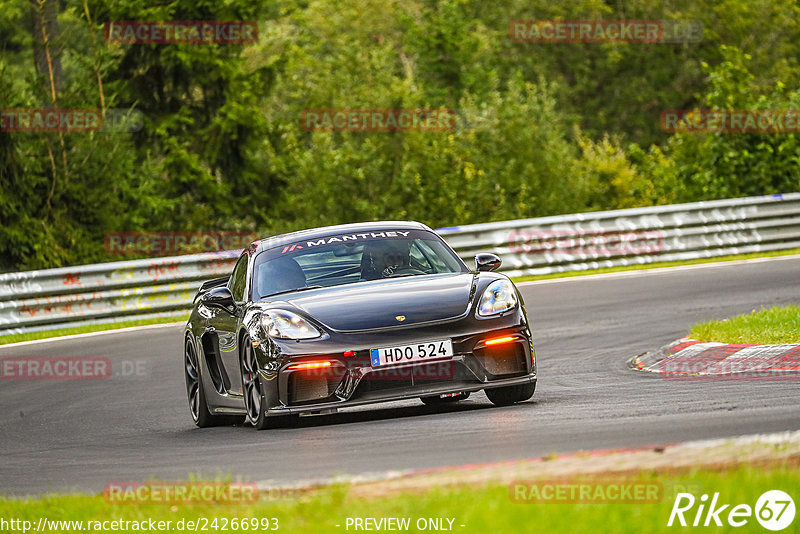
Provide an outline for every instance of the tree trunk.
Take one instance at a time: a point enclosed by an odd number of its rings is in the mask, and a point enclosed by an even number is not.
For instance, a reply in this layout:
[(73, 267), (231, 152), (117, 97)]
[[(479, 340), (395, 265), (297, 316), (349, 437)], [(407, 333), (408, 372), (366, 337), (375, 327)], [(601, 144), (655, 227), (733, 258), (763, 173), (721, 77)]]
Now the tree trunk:
[(57, 97), (63, 86), (63, 77), (60, 56), (60, 51), (57, 46), (59, 34), (59, 30), (57, 18), (58, 10), (57, 0), (30, 0), (32, 20), (32, 28), (34, 48), (34, 59), (37, 73), (44, 78), (43, 88), (47, 96), (44, 100), (52, 105), (56, 105)]

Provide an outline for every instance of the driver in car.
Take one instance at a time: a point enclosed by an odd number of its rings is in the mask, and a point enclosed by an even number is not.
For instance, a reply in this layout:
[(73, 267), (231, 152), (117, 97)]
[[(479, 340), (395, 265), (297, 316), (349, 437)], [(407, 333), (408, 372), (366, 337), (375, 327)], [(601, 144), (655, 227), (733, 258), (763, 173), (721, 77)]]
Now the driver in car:
[(385, 278), (392, 276), (397, 270), (409, 269), (409, 243), (405, 241), (399, 241), (384, 242), (373, 245), (369, 251), (369, 272), (364, 278), (368, 279)]
[(394, 244), (393, 242), (394, 247), (388, 247), (383, 251), (382, 262), (383, 267), (381, 271), (381, 276), (385, 278), (390, 276), (403, 267), (408, 267), (409, 258), (408, 247), (402, 247), (402, 244)]

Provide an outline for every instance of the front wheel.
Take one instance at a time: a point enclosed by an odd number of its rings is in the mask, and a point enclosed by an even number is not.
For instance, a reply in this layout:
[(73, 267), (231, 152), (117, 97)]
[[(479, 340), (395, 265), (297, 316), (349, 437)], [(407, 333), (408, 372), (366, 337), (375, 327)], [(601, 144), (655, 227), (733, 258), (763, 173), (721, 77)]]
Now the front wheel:
[(198, 427), (203, 428), (224, 425), (230, 425), (241, 423), (241, 419), (234, 416), (223, 416), (213, 414), (209, 411), (203, 388), (197, 352), (194, 344), (191, 338), (187, 337), (185, 341), (184, 363), (185, 365), (185, 378), (187, 393), (191, 415), (194, 422)]
[(534, 395), (536, 383), (532, 383), (498, 388), (486, 389), (485, 394), (492, 403), (498, 406), (505, 406), (510, 405), (530, 399)]
[(259, 430), (283, 426), (292, 420), (294, 416), (268, 416), (263, 383), (255, 353), (250, 338), (245, 336), (242, 341), (242, 348), (240, 352), (240, 365), (243, 389), (243, 395), (246, 413), (246, 420)]

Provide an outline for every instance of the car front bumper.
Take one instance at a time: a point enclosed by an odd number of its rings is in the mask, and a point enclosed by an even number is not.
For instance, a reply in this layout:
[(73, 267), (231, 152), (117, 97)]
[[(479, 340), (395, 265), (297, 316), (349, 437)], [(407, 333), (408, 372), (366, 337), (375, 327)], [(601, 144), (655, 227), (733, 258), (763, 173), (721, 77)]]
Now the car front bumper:
[[(406, 330), (400, 334), (380, 332), (351, 335), (332, 336), (323, 342), (285, 344), (271, 349), (273, 357), (261, 372), (268, 415), (323, 411), (344, 407), (461, 392), (472, 392), (490, 388), (536, 383), (536, 362), (530, 331), (523, 312), (490, 322), (475, 320), (442, 326)], [(452, 340), (454, 354), (451, 358), (391, 366), (372, 367), (369, 355), (370, 348), (413, 342), (413, 343), (446, 338)], [(320, 370), (297, 370), (298, 363), (330, 362), (328, 367)], [(499, 336), (511, 336), (515, 341), (501, 345), (487, 347), (485, 340)]]
[(398, 401), (457, 392), (474, 392), (486, 389), (531, 384), (535, 384), (537, 380), (535, 372), (524, 376), (493, 380), (489, 382), (451, 382), (432, 385), (412, 387), (405, 391), (399, 390), (385, 392), (381, 394), (370, 395), (354, 399), (340, 400), (293, 406), (283, 406), (269, 408), (267, 412), (269, 416), (320, 412), (383, 402)]

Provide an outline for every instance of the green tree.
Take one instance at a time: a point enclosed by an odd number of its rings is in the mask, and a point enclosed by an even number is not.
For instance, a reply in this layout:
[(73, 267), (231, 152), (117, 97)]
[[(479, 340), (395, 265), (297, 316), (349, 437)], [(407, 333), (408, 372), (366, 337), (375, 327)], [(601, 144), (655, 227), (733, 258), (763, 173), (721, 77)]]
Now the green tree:
[[(800, 186), (800, 146), (797, 133), (678, 133), (671, 137), (665, 149), (674, 164), (662, 169), (651, 167), (656, 181), (673, 181), (676, 174), (683, 187), (677, 200), (688, 201), (780, 193), (799, 190)], [(796, 110), (800, 108), (800, 91), (788, 89), (781, 81), (769, 90), (760, 90), (749, 68), (752, 57), (733, 47), (724, 46), (720, 49), (725, 61), (715, 66), (703, 64), (709, 80), (709, 89), (703, 100), (705, 109), (734, 110)]]

